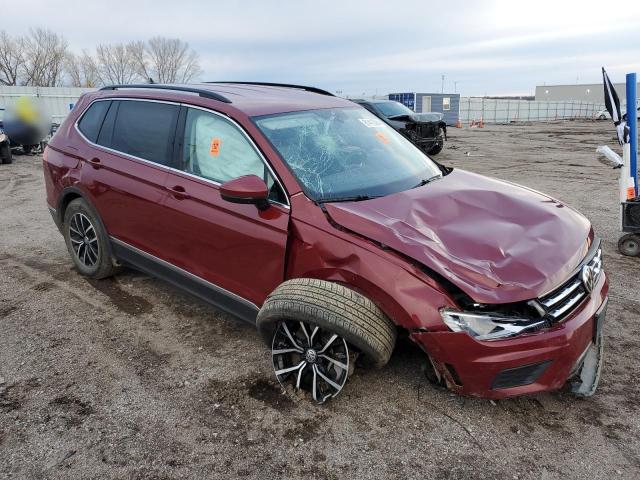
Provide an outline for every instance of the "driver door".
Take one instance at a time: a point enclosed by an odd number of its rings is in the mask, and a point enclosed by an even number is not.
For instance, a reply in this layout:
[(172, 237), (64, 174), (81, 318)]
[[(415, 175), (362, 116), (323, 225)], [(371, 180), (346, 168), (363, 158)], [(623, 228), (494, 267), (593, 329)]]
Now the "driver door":
[[(283, 281), (289, 217), (289, 210), (284, 193), (261, 154), (243, 130), (228, 118), (214, 112), (197, 108), (183, 107), (177, 136), (178, 170), (169, 173), (164, 186), (168, 192), (164, 218), (167, 234), (164, 240), (167, 261), (198, 277), (259, 306), (270, 292)], [(273, 202), (268, 210), (260, 211), (255, 205), (229, 203), (221, 198), (219, 187), (223, 182), (248, 174), (259, 175), (271, 188)]]

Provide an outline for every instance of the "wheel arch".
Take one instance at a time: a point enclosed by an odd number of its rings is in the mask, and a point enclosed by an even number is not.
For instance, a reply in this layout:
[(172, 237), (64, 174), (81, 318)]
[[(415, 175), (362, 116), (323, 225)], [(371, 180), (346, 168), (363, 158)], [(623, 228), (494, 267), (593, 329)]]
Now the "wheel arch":
[(456, 306), (444, 291), (433, 286), (428, 281), (429, 279), (422, 280), (401, 267), (398, 267), (390, 271), (388, 269), (382, 277), (370, 278), (352, 270), (340, 268), (321, 268), (300, 272), (287, 278), (310, 278), (327, 281), (339, 284), (360, 294), (376, 305), (397, 327), (409, 331), (426, 329), (437, 330), (445, 328), (438, 310), (443, 306)]
[(59, 198), (56, 212), (57, 220), (59, 223), (61, 229), (63, 225), (65, 213), (68, 206), (72, 201), (78, 198), (85, 200), (93, 212), (101, 226), (108, 235), (109, 231), (104, 223), (100, 214), (88, 195), (81, 189), (75, 186), (64, 187)]
[(298, 276), (291, 278), (309, 278), (326, 281), (339, 284), (346, 288), (354, 291), (363, 296), (379, 307), (388, 318), (397, 326), (403, 327), (408, 323), (410, 318), (408, 314), (389, 292), (365, 278), (349, 270), (330, 268), (325, 268), (306, 272)]
[(65, 212), (70, 202), (77, 198), (82, 198), (87, 200), (83, 192), (79, 189), (75, 187), (67, 187), (62, 191), (58, 202), (57, 209), (58, 222), (61, 226), (63, 224)]

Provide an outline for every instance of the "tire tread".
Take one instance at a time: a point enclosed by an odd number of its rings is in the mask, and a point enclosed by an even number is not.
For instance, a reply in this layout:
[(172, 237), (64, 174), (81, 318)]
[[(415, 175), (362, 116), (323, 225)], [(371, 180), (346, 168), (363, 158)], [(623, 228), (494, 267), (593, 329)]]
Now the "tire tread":
[(273, 291), (266, 300), (258, 316), (258, 327), (267, 341), (280, 320), (300, 320), (326, 328), (344, 337), (346, 341), (359, 349), (366, 359), (367, 363), (377, 368), (384, 366), (391, 356), (396, 341), (396, 329), (394, 325), (378, 306), (364, 296), (338, 283), (309, 278), (287, 280)]

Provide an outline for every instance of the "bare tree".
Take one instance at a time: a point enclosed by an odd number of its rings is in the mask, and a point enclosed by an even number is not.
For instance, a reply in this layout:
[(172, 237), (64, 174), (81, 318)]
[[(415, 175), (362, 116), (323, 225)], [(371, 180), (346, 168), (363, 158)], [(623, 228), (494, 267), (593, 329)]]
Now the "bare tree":
[(93, 57), (84, 50), (80, 56), (72, 53), (68, 53), (65, 63), (65, 70), (71, 86), (80, 87), (89, 87), (87, 88), (97, 87), (101, 82), (97, 64)]
[(152, 79), (160, 83), (185, 83), (192, 80), (201, 73), (198, 55), (187, 43), (179, 39), (173, 39), (162, 37), (155, 37), (146, 42), (133, 42), (128, 45), (132, 56), (135, 60), (138, 74), (145, 79)]
[(105, 84), (127, 84), (138, 78), (137, 65), (133, 57), (129, 45), (122, 44), (102, 45), (98, 45), (96, 52), (98, 69), (101, 81)]
[(0, 84), (5, 85), (17, 85), (19, 79), (19, 75), (24, 63), (23, 48), (23, 41), (20, 37), (16, 38), (11, 38), (6, 32), (2, 31), (0, 33)]
[(42, 86), (57, 86), (61, 84), (63, 76), (63, 70), (64, 64), (67, 54), (68, 45), (64, 37), (46, 29), (38, 28), (31, 31), (29, 36), (25, 37), (23, 41), (24, 49), (24, 62), (22, 68), (22, 81), (25, 85)]

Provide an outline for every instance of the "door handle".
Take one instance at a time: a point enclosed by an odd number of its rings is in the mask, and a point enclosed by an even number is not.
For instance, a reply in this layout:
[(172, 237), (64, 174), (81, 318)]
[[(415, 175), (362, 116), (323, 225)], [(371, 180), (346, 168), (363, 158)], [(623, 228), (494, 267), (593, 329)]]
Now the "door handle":
[(186, 191), (183, 186), (178, 185), (176, 185), (172, 187), (166, 187), (166, 188), (173, 197), (179, 200), (188, 199), (190, 198), (190, 195), (186, 193)]
[(93, 167), (94, 169), (98, 169), (101, 168), (101, 162), (99, 158), (93, 157), (95, 158), (90, 159), (89, 162)]

